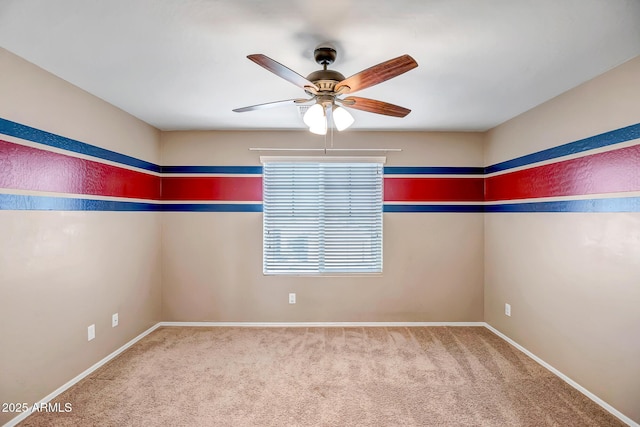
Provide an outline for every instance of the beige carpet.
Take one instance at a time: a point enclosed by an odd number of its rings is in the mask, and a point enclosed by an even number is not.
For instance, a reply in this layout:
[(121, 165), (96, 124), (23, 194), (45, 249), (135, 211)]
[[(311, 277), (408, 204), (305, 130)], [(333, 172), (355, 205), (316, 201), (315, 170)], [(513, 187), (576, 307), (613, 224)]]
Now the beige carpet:
[(53, 402), (72, 403), (73, 411), (65, 414), (34, 413), (20, 426), (618, 426), (622, 423), (548, 371), (483, 327), (339, 328), (184, 328), (159, 328), (115, 359), (58, 397)]

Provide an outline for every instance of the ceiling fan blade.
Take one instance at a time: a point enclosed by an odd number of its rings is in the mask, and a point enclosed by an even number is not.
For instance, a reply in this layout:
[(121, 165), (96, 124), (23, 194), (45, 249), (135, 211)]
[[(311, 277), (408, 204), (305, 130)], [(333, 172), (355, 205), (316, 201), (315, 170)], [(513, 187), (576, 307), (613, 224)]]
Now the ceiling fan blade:
[(274, 60), (262, 54), (253, 54), (247, 56), (247, 58), (271, 72), (301, 88), (310, 87), (318, 91), (318, 87), (313, 83), (297, 73)]
[(400, 106), (376, 100), (358, 97), (348, 97), (342, 100), (343, 104), (348, 107), (351, 108), (378, 114), (386, 115), (396, 117), (404, 117), (409, 114), (411, 110)]
[(271, 108), (297, 104), (301, 104), (314, 100), (313, 99), (294, 99), (278, 101), (266, 103), (250, 106), (239, 108), (232, 110), (234, 112), (244, 112), (258, 110), (267, 109)]
[(334, 89), (337, 93), (341, 87), (348, 87), (341, 90), (345, 93), (351, 93), (373, 86), (400, 75), (418, 66), (417, 62), (410, 55), (404, 55), (399, 57), (392, 59), (371, 67), (356, 74), (338, 83)]

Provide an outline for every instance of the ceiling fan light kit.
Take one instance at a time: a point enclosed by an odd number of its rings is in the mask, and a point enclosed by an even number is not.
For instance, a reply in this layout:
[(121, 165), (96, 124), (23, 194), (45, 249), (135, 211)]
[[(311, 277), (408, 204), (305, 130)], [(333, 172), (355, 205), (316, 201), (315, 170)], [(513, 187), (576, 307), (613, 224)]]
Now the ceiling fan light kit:
[(327, 129), (326, 123), (325, 125), (321, 125), (317, 127), (310, 127), (309, 130), (311, 133), (319, 135), (326, 135)]
[(321, 122), (326, 122), (326, 114), (324, 108), (321, 104), (317, 103), (310, 107), (306, 112), (303, 117), (303, 122), (309, 127), (316, 127), (316, 128), (320, 126)]
[(319, 108), (319, 114), (313, 115), (312, 119), (309, 120), (309, 132), (320, 135), (325, 135), (328, 127), (327, 120), (323, 107), (318, 104), (316, 104)]
[(331, 112), (333, 124), (338, 131), (346, 129), (352, 125), (355, 120), (345, 107), (352, 108), (372, 113), (396, 117), (405, 117), (411, 110), (385, 102), (371, 99), (350, 96), (346, 98), (339, 97), (373, 86), (400, 75), (418, 66), (417, 62), (410, 55), (404, 55), (384, 62), (362, 71), (346, 79), (342, 74), (334, 70), (327, 69), (336, 59), (337, 53), (335, 49), (326, 46), (317, 48), (314, 52), (315, 61), (324, 68), (313, 72), (305, 78), (287, 67), (264, 55), (260, 54), (247, 55), (249, 59), (280, 77), (303, 89), (312, 98), (308, 99), (294, 99), (267, 103), (234, 109), (233, 112), (243, 112), (281, 106), (315, 102), (304, 115), (303, 121), (309, 128), (310, 132), (321, 135), (325, 135), (328, 127), (327, 115)]
[(341, 131), (348, 128), (353, 124), (355, 120), (353, 117), (346, 109), (339, 106), (334, 106), (332, 113), (333, 121), (338, 131)]
[(326, 135), (328, 124), (327, 112), (331, 110), (332, 116), (332, 121), (339, 132), (346, 129), (353, 124), (355, 120), (351, 114), (344, 108), (330, 104), (316, 103), (307, 110), (303, 117), (303, 121), (309, 128), (310, 132), (321, 135)]

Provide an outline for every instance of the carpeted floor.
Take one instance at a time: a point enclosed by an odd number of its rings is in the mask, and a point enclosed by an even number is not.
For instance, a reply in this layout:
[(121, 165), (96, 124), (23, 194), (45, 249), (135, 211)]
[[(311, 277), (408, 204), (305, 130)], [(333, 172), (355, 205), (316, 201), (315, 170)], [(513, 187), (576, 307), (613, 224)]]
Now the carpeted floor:
[(115, 359), (56, 398), (53, 402), (72, 403), (73, 412), (53, 414), (36, 413), (26, 419), (20, 426), (623, 426), (621, 422), (538, 364), (483, 327), (335, 328), (193, 328), (159, 328)]

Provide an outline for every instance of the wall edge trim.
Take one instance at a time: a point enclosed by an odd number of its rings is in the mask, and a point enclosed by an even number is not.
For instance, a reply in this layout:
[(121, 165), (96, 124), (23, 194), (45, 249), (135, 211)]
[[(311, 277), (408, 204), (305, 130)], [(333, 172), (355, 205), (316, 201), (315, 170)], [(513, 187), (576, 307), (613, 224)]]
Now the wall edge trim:
[[(157, 323), (152, 326), (97, 362), (38, 401), (33, 405), (45, 404), (73, 386), (80, 381), (119, 355), (145, 337), (160, 327), (160, 323)], [(3, 427), (14, 427), (33, 413), (31, 412), (24, 412), (8, 421)]]
[(525, 354), (560, 378), (575, 389), (577, 390), (611, 414), (626, 424), (631, 427), (640, 427), (640, 425), (584, 387), (524, 347), (486, 322), (484, 322), (484, 326), (489, 330)]
[(390, 327), (425, 326), (485, 326), (485, 322), (206, 322), (163, 321), (158, 324), (163, 327)]

